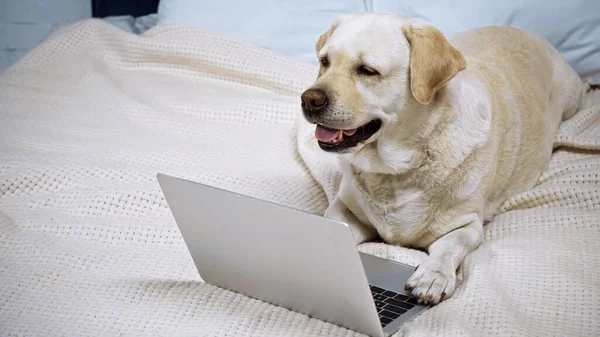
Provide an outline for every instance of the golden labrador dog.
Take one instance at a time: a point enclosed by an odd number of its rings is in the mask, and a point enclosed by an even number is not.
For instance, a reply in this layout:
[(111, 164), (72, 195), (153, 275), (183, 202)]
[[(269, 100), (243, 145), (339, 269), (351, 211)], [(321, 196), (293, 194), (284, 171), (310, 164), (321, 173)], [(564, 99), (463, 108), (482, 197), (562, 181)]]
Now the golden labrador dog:
[(547, 168), (553, 150), (552, 143), (559, 124), (576, 112), (584, 94), (584, 84), (558, 51), (543, 39), (515, 28), (493, 26), (466, 31), (447, 39), (438, 29), (402, 16), (372, 13), (343, 15), (317, 40), (316, 47), (320, 68), (316, 82), (301, 95), (304, 120), (315, 125), (315, 136), (321, 149), (339, 156), (342, 179), (338, 194), (324, 215), (349, 224), (357, 244), (380, 237), (387, 243), (426, 250), (429, 254), (404, 286), (423, 303), (434, 304), (452, 295), (456, 286), (456, 271), (466, 255), (478, 247), (483, 238), (483, 224), (491, 219), (506, 199), (533, 186), (543, 170)]

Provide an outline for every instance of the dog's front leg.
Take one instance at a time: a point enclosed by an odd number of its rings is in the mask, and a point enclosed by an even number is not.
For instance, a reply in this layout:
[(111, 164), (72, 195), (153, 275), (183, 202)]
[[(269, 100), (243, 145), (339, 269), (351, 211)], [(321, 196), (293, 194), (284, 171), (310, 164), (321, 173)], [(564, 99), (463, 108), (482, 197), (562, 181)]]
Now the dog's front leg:
[(376, 231), (367, 227), (352, 213), (339, 197), (336, 197), (332, 203), (327, 209), (324, 216), (330, 219), (340, 221), (345, 223), (349, 226), (356, 245), (375, 239), (377, 236)]
[(406, 283), (405, 288), (407, 290), (421, 302), (428, 304), (436, 304), (445, 298), (451, 297), (455, 290), (457, 280), (456, 271), (459, 266), (467, 255), (479, 246), (483, 237), (483, 226), (481, 221), (475, 213), (467, 216), (472, 221), (464, 226), (450, 232), (440, 238), (431, 244), (428, 248), (429, 255), (424, 262), (419, 265), (413, 274)]

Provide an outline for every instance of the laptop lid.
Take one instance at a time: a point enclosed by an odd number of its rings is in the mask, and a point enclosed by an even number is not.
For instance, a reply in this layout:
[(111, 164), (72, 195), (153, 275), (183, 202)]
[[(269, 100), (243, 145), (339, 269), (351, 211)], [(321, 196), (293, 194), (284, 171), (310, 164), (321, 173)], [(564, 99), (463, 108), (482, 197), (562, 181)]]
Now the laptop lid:
[(336, 324), (372, 336), (384, 336), (362, 263), (347, 225), (326, 218), (228, 191), (158, 173), (157, 178), (176, 222), (201, 277), (205, 282)]

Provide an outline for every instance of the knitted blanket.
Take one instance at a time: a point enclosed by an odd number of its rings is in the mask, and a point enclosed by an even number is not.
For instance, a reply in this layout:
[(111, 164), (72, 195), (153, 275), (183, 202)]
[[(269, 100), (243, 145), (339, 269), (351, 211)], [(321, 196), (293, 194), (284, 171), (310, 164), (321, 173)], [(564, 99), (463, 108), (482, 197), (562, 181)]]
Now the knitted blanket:
[[(0, 76), (0, 336), (360, 336), (352, 331), (201, 282), (154, 176), (160, 172), (228, 189), (322, 215), (338, 185), (336, 167), (310, 150), (304, 130), (297, 136), (295, 120), (299, 115), (299, 94), (315, 79), (316, 69), (275, 53), (199, 29), (161, 25), (138, 37), (104, 22), (91, 19), (60, 29)], [(556, 153), (537, 187), (506, 202), (502, 214), (486, 227), (485, 243), (467, 258), (460, 272), (463, 283), (451, 298), (428, 310), (402, 328), (397, 336), (597, 336), (600, 328), (600, 105), (591, 105), (562, 126), (556, 140)], [(370, 242), (359, 247), (362, 251), (414, 264), (424, 257), (423, 253)]]

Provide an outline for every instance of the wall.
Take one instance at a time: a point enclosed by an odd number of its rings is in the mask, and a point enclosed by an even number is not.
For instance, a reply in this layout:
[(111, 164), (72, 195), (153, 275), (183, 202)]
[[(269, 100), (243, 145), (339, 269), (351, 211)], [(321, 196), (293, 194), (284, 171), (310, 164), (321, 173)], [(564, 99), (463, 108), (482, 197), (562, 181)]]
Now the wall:
[(0, 72), (5, 69), (24, 55), (35, 46), (49, 33), (51, 29), (62, 24), (91, 17), (91, 0), (0, 0)]

